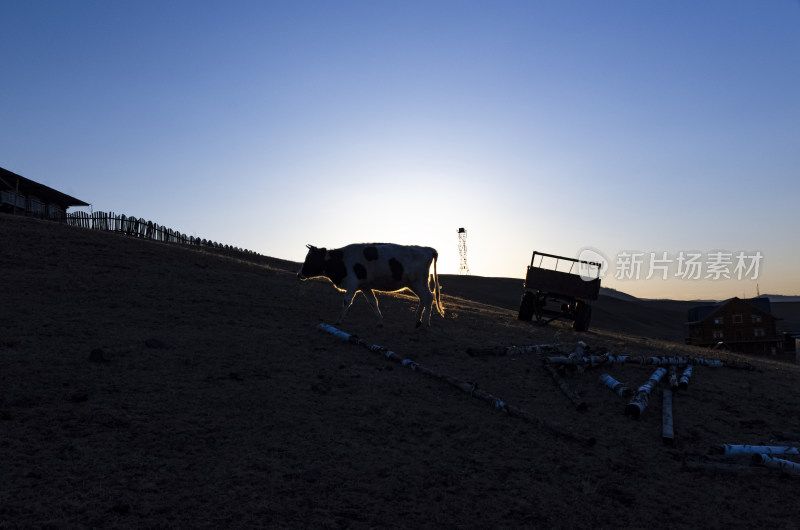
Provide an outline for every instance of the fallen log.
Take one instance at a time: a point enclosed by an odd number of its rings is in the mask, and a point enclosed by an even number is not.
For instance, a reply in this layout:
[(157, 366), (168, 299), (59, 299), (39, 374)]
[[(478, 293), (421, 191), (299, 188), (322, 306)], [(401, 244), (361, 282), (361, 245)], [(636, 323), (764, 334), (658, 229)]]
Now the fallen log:
[(660, 367), (653, 372), (648, 381), (637, 389), (636, 394), (626, 406), (625, 411), (625, 415), (631, 416), (637, 420), (648, 404), (650, 394), (667, 371), (664, 367)]
[(667, 357), (665, 356), (661, 357), (654, 356), (643, 358), (642, 364), (648, 365), (659, 366), (685, 365), (690, 361), (685, 357)]
[(563, 394), (569, 398), (575, 406), (577, 411), (581, 412), (586, 410), (587, 406), (578, 392), (571, 387), (563, 378), (561, 378), (554, 368), (548, 364), (543, 364), (544, 369), (549, 373), (554, 381), (561, 390)]
[(677, 365), (669, 365), (669, 386), (672, 391), (676, 391), (679, 387), (679, 383), (677, 373)]
[(791, 446), (771, 445), (751, 445), (729, 444), (720, 444), (711, 447), (712, 453), (727, 455), (756, 454), (785, 455), (800, 455), (800, 448)]
[(693, 366), (689, 365), (683, 372), (681, 377), (679, 381), (679, 385), (680, 389), (686, 390), (692, 376), (693, 370)]
[(559, 352), (560, 344), (538, 344), (540, 345), (518, 346), (504, 346), (480, 348), (468, 348), (466, 351), (469, 356), (509, 356), (533, 353), (540, 355), (546, 353)]
[(793, 476), (800, 476), (800, 463), (793, 462), (788, 460), (773, 457), (767, 454), (759, 453), (755, 453), (752, 458), (752, 463), (779, 470), (783, 473)]
[(662, 413), (662, 440), (665, 444), (674, 445), (673, 411), (672, 410), (672, 398), (673, 394), (671, 390), (667, 389), (663, 390)]
[(712, 367), (720, 367), (725, 366), (723, 362), (719, 360), (712, 360), (701, 358), (693, 357), (688, 358), (692, 364), (696, 365)]
[(392, 351), (378, 345), (370, 345), (355, 335), (349, 334), (329, 325), (323, 323), (318, 325), (318, 329), (353, 344), (361, 346), (373, 352), (382, 354), (388, 360), (394, 361), (412, 370), (447, 383), (459, 389), (473, 397), (487, 402), (496, 410), (503, 412), (511, 416), (520, 418), (559, 437), (585, 445), (592, 446), (597, 442), (593, 437), (586, 438), (575, 434), (561, 427), (534, 416), (525, 410), (505, 402), (501, 399), (483, 390), (478, 388), (477, 384), (460, 380), (454, 377), (434, 371), (410, 359), (404, 358)]
[(571, 357), (572, 356), (551, 356), (543, 358), (543, 362), (556, 366), (563, 366), (587, 368), (592, 368), (603, 365), (608, 364), (612, 362), (612, 358), (605, 356)]
[(622, 382), (618, 381), (608, 374), (602, 374), (598, 380), (605, 386), (611, 389), (621, 397), (625, 397), (632, 393), (632, 389)]

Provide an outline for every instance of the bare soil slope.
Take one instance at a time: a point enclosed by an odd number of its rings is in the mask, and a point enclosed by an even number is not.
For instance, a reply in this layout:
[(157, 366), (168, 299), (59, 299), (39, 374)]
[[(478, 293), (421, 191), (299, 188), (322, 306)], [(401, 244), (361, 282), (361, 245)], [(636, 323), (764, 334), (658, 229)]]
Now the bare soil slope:
[[(725, 474), (696, 466), (714, 443), (761, 443), (777, 431), (800, 431), (798, 373), (796, 368), (762, 361), (756, 371), (697, 367), (691, 386), (675, 396), (676, 446), (661, 442), (661, 392), (637, 421), (623, 415), (624, 401), (598, 383), (599, 369), (566, 377), (590, 406), (579, 414), (546, 374), (537, 355), (471, 356), (468, 349), (558, 342), (568, 352), (579, 340), (620, 353), (705, 355), (709, 352), (604, 330), (577, 335), (561, 323), (543, 328), (516, 320), (516, 310), (445, 294), (446, 319), (434, 314), (432, 329), (413, 329), (414, 298), (389, 294), (379, 298), (387, 323), (378, 329), (367, 305), (359, 300), (341, 328), (430, 368), (470, 382), (528, 412), (529, 421), (503, 413), (457, 389), (318, 330), (317, 325), (334, 319), (342, 298), (326, 281), (299, 282), (288, 264), (275, 259), (256, 264), (189, 249), (0, 214), (0, 478), (0, 528), (137, 527), (230, 528), (464, 528), (749, 527), (796, 528), (799, 482), (758, 467)], [(646, 381), (653, 368), (628, 364), (605, 371), (636, 386)], [(594, 436), (592, 448), (580, 441)]]

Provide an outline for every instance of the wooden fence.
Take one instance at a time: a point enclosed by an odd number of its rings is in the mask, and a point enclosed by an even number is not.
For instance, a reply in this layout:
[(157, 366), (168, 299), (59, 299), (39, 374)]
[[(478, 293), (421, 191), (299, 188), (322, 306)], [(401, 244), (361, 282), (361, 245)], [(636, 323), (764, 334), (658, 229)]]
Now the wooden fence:
[(219, 250), (234, 254), (245, 254), (251, 257), (260, 257), (261, 255), (255, 252), (187, 235), (182, 233), (146, 220), (142, 218), (130, 217), (123, 214), (117, 215), (112, 212), (95, 212), (89, 213), (82, 211), (78, 211), (67, 214), (60, 220), (70, 226), (121, 233), (129, 236), (176, 244), (180, 244)]

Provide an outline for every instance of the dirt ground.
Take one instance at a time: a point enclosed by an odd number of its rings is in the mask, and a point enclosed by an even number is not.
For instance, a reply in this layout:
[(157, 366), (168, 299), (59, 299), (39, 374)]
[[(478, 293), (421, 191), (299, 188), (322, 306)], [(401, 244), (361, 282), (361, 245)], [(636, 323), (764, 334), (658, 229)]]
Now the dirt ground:
[(0, 214), (0, 528), (603, 528), (618, 527), (711, 528), (800, 527), (800, 482), (767, 468), (715, 469), (704, 458), (717, 443), (765, 443), (777, 432), (800, 431), (798, 367), (754, 360), (755, 371), (697, 366), (690, 387), (674, 395), (675, 446), (662, 443), (660, 388), (638, 421), (624, 415), (625, 401), (597, 382), (602, 372), (638, 387), (647, 380), (654, 367), (629, 364), (565, 376), (589, 406), (579, 413), (543, 369), (539, 355), (470, 355), (469, 350), (557, 342), (568, 354), (579, 340), (621, 354), (714, 356), (709, 351), (607, 331), (574, 332), (562, 322), (545, 327), (517, 321), (514, 311), (446, 294), (446, 318), (434, 314), (431, 328), (414, 329), (415, 298), (388, 294), (379, 298), (386, 321), (379, 329), (365, 301), (357, 301), (340, 329), (435, 370), (468, 382), (526, 411), (531, 421), (507, 415), (459, 389), (318, 330), (319, 323), (333, 323), (342, 298), (326, 281), (299, 282), (291, 266), (278, 260), (245, 261), (201, 251)]

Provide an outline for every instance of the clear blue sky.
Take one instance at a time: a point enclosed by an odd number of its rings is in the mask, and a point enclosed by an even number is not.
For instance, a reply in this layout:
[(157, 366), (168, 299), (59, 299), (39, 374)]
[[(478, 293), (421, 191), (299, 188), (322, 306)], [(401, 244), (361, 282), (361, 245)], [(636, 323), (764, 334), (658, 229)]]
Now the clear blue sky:
[[(798, 233), (800, 189), (800, 2), (792, 0), (397, 1), (19, 1), (0, 1), (0, 166), (73, 195), (101, 210), (143, 217), (183, 232), (286, 259), (303, 260), (306, 243), (335, 248), (353, 242), (384, 241), (435, 246), (440, 251), (439, 272), (458, 272), (457, 228), (466, 227), (469, 269), (476, 275), (522, 277), (533, 249), (572, 256), (590, 246), (612, 262), (603, 284), (643, 297), (723, 298), (763, 293), (800, 294)], [(704, 265), (716, 251), (762, 253), (758, 280), (688, 280), (675, 277), (679, 252), (701, 252)], [(615, 277), (621, 252), (673, 259), (667, 280), (646, 280), (648, 258), (638, 280)]]

